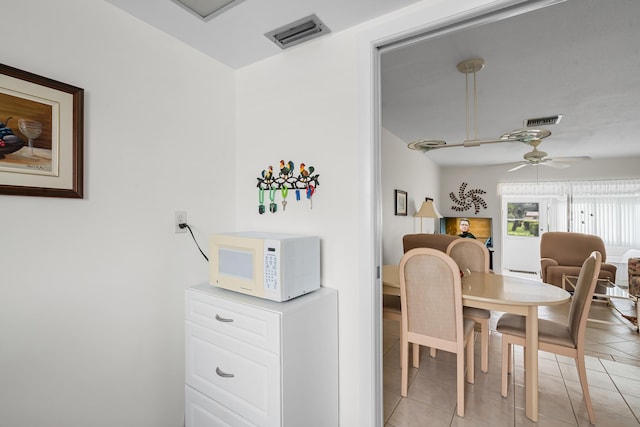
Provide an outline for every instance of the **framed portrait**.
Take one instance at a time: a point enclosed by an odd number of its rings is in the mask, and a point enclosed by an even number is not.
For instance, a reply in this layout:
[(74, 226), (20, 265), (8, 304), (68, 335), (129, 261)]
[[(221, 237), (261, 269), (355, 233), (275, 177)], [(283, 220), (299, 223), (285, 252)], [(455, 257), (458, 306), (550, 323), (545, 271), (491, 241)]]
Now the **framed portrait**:
[(83, 145), (84, 89), (53, 80), (8, 66), (0, 63), (0, 194), (34, 196), (74, 198), (83, 198)]
[(407, 192), (400, 190), (395, 190), (395, 215), (400, 216), (407, 216)]

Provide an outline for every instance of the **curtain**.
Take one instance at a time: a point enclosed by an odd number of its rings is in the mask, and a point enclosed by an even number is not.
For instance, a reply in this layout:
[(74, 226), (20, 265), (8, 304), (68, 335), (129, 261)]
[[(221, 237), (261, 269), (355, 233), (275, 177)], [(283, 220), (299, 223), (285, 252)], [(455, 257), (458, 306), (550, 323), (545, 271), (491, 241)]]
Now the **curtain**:
[(567, 182), (543, 182), (537, 183), (520, 182), (516, 183), (498, 183), (498, 195), (501, 196), (525, 196), (524, 197), (536, 195), (537, 196), (556, 196), (565, 194), (566, 195), (570, 194), (570, 184)]
[(611, 181), (576, 182), (572, 185), (571, 216), (571, 231), (599, 235), (607, 245), (629, 247), (640, 247), (640, 199), (640, 180), (617, 180)]

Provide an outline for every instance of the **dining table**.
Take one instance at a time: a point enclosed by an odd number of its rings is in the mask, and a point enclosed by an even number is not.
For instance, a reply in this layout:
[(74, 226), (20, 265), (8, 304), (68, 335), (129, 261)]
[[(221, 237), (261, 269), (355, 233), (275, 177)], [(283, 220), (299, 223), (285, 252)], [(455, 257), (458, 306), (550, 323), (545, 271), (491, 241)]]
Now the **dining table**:
[[(463, 306), (473, 307), (521, 315), (526, 317), (525, 376), (525, 414), (531, 420), (537, 422), (539, 417), (538, 374), (538, 307), (566, 304), (571, 298), (570, 293), (560, 287), (525, 278), (500, 274), (479, 272), (468, 272), (461, 278)], [(390, 295), (400, 295), (400, 279), (397, 265), (383, 265), (383, 294)]]

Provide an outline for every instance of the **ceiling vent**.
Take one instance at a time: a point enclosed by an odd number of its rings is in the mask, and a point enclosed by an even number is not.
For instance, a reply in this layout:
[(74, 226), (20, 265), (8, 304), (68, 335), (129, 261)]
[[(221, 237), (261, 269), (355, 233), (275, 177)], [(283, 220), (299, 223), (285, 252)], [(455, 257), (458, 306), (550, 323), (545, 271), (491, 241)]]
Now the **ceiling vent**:
[(264, 35), (271, 40), (281, 48), (285, 49), (307, 41), (325, 34), (330, 33), (330, 29), (325, 25), (315, 15), (311, 15), (269, 32)]
[(559, 123), (563, 116), (564, 115), (555, 115), (553, 116), (530, 119), (526, 119), (524, 123), (524, 127), (536, 127), (550, 125), (554, 125)]
[(207, 21), (237, 5), (245, 0), (172, 0), (177, 4), (181, 6), (190, 12), (201, 18), (202, 20)]

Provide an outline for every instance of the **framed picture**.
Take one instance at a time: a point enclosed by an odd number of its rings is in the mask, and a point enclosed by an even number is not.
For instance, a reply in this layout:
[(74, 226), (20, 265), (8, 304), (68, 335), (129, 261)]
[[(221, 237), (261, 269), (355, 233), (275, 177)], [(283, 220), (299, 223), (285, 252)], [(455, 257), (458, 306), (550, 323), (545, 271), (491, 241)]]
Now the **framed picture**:
[(5, 65), (0, 64), (0, 194), (50, 197), (83, 198), (83, 127), (84, 89), (56, 81)]
[(400, 190), (395, 190), (395, 215), (402, 216), (407, 216), (407, 192)]

